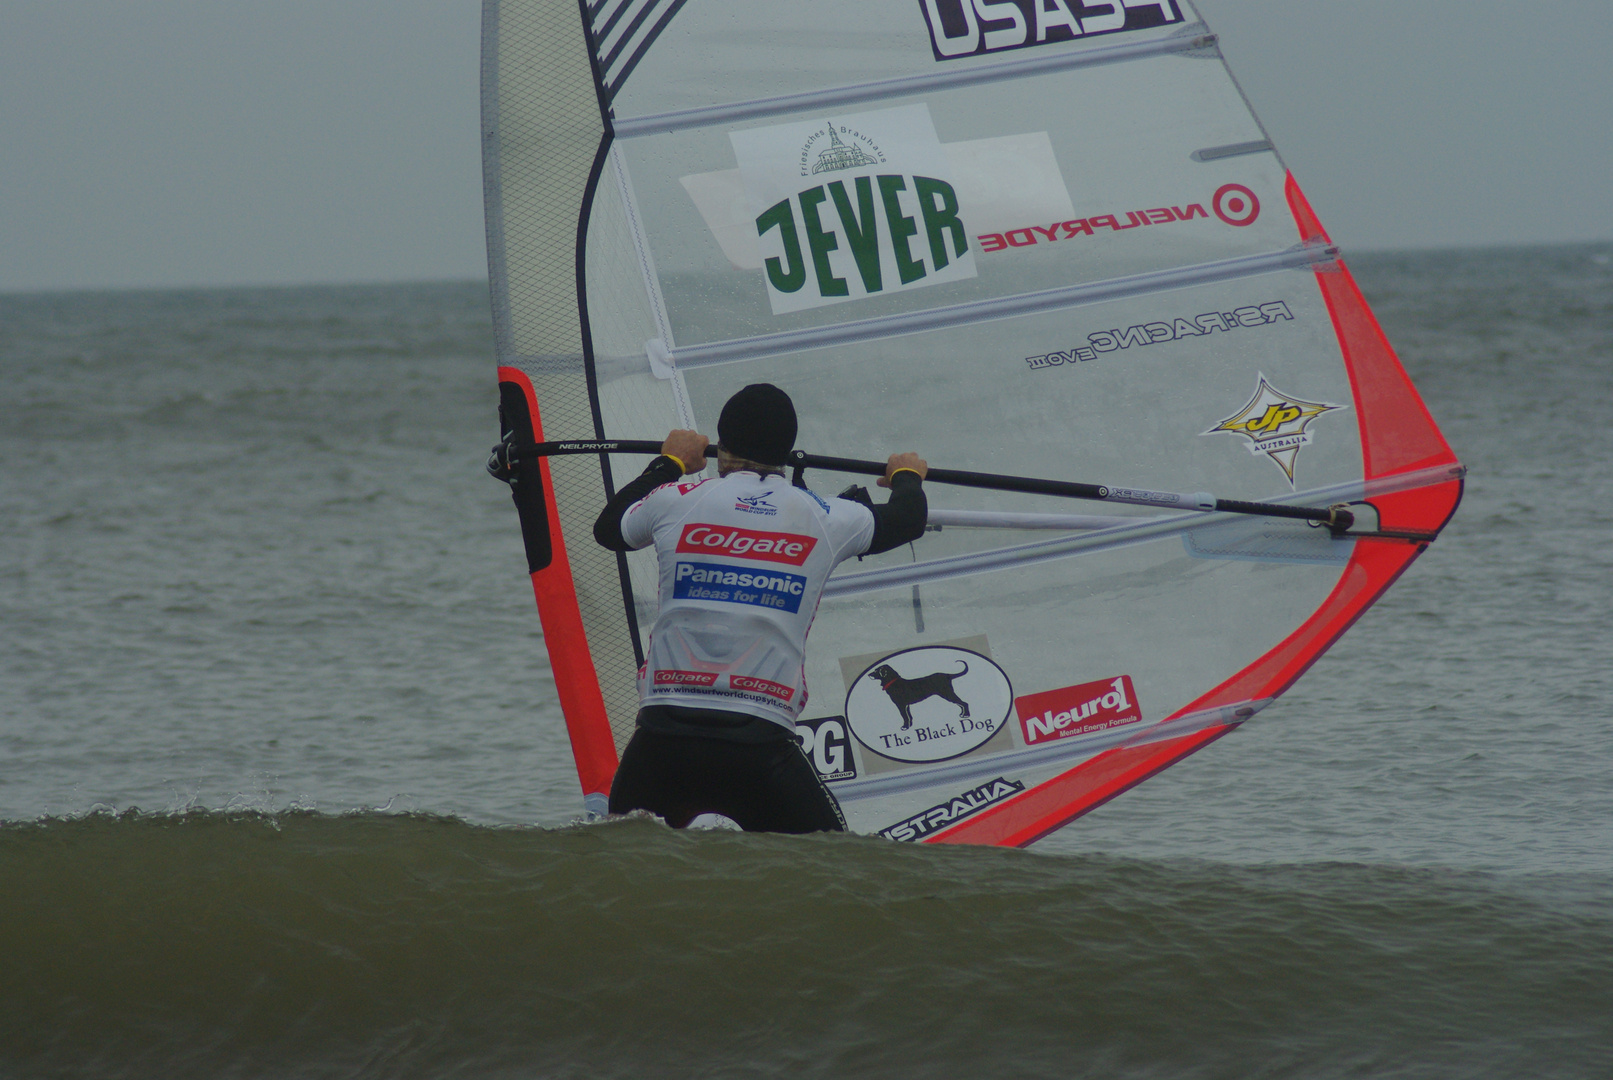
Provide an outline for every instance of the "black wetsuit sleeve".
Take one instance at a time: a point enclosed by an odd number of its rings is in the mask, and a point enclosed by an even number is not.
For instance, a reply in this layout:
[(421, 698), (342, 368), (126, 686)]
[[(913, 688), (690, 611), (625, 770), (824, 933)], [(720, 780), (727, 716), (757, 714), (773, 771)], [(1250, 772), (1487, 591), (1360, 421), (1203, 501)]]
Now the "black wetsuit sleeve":
[(878, 554), (911, 542), (923, 535), (927, 517), (927, 502), (919, 475), (911, 471), (900, 471), (891, 480), (891, 496), (885, 504), (871, 506), (876, 523), (869, 547), (864, 554)]
[(623, 536), (621, 530), (622, 519), (628, 509), (658, 487), (677, 480), (683, 475), (682, 469), (672, 458), (660, 456), (650, 463), (643, 473), (618, 491), (610, 500), (595, 522), (593, 535), (600, 545), (613, 551), (626, 552), (634, 549)]

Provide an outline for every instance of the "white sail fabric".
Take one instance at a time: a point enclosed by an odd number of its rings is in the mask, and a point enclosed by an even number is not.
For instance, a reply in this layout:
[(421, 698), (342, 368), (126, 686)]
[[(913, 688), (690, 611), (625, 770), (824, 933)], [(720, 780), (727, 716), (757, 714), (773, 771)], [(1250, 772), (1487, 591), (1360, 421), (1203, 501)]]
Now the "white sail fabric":
[[(489, 180), (504, 208), (493, 248), (511, 253), (515, 200), (556, 205), (549, 160), (584, 173), (602, 147), (597, 185), (571, 208), (586, 233), (583, 284), (514, 298), (552, 254), (494, 270), (501, 353), (527, 358), (548, 437), (658, 438), (674, 425), (713, 431), (722, 402), (745, 383), (774, 382), (794, 397), (806, 451), (871, 460), (914, 449), (936, 466), (1310, 505), (1378, 499), (1375, 538), (1337, 538), (1304, 522), (1079, 505), (1055, 498), (927, 485), (938, 528), (910, 547), (847, 565), (831, 584), (809, 639), (804, 741), (856, 829), (897, 838), (1026, 843), (1241, 723), (1283, 690), (1396, 576), (1453, 511), (1461, 473), (1194, 11), (1181, 2), (760, 0), (600, 6), (590, 27), (634, 36), (576, 92), (527, 99), (541, 113), (593, 109), (602, 130), (516, 163), (508, 119), (521, 65), (507, 45), (513, 3), (488, 3), (497, 27)], [(556, 459), (556, 500), (592, 654), (618, 745), (631, 718), (629, 644), (653, 622), (656, 577), (645, 555), (629, 557), (625, 575), (585, 537), (606, 485), (636, 474), (643, 460)], [(569, 301), (587, 328), (585, 348), (559, 328), (540, 342), (521, 335)], [(808, 473), (806, 483), (829, 496), (849, 479)]]

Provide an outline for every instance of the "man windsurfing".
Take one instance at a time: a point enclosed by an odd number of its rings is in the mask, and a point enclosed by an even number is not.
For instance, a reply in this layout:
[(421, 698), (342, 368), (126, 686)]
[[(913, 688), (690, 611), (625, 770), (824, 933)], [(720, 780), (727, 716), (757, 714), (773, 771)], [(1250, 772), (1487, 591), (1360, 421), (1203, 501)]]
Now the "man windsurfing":
[(892, 490), (885, 504), (847, 497), (826, 500), (785, 480), (784, 470), (798, 427), (789, 395), (772, 384), (752, 384), (726, 402), (718, 422), (718, 478), (680, 482), (684, 475), (703, 471), (708, 438), (695, 431), (673, 430), (664, 442), (661, 455), (611, 499), (595, 524), (595, 540), (608, 549), (626, 552), (654, 544), (659, 562), (659, 609), (639, 676), (640, 704), (636, 730), (620, 760), (609, 798), (611, 814), (647, 809), (678, 829), (705, 812), (724, 815), (748, 831), (804, 832), (845, 830), (840, 808), (797, 743), (793, 725), (807, 703), (803, 660), (806, 638), (829, 574), (845, 558), (888, 551), (922, 536), (928, 509), (921, 485), (928, 466), (915, 453), (892, 454), (879, 484)]

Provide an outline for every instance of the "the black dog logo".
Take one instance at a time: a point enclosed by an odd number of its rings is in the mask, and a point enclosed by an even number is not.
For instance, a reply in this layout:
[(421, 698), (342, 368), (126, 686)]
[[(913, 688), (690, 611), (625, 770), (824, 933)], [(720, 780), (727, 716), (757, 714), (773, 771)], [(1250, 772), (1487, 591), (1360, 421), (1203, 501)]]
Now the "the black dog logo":
[(960, 661), (964, 669), (957, 673), (935, 673), (911, 679), (902, 678), (889, 664), (882, 664), (870, 671), (868, 677), (877, 681), (900, 712), (903, 730), (910, 728), (913, 722), (910, 706), (933, 696), (938, 696), (959, 706), (961, 719), (970, 717), (969, 704), (957, 696), (953, 688), (952, 682), (968, 672), (968, 662)]

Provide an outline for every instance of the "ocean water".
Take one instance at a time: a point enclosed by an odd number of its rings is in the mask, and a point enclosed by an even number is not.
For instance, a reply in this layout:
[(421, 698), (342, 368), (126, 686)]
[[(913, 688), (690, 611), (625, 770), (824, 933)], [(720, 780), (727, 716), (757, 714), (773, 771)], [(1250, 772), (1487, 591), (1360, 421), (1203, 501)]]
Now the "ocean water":
[(1613, 438), (1605, 415), (1613, 381), (1613, 245), (1359, 256), (1350, 265), (1470, 475), (1464, 504), (1442, 538), (1292, 692), (1237, 732), (1026, 851), (939, 849), (860, 838), (674, 833), (649, 820), (576, 824), (580, 805), (507, 493), (480, 470), (497, 428), (486, 293), (479, 284), (0, 296), (0, 1077), (610, 1077), (614, 1076), (1597, 1077), (1613, 1075), (1613, 555)]

